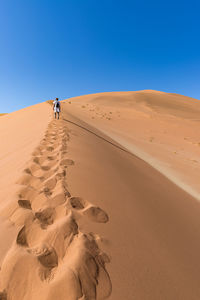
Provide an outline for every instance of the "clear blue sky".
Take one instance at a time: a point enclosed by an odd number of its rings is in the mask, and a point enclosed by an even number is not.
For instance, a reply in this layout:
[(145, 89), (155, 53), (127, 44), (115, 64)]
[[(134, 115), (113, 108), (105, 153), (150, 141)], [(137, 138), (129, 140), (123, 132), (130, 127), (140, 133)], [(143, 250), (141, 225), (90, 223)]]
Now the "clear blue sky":
[(84, 94), (108, 91), (121, 91), (149, 89), (178, 93), (200, 99), (200, 0), (183, 1), (171, 0), (166, 1), (158, 0), (63, 0), (0, 0), (0, 100), (1, 104), (0, 112), (8, 112), (49, 99), (56, 97), (63, 99)]

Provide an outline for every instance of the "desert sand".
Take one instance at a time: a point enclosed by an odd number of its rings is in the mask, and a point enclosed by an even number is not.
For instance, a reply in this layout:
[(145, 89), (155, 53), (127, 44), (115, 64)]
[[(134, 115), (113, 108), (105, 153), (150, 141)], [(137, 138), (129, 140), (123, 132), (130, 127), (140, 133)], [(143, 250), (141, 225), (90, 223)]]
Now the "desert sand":
[(3, 116), (0, 120), (1, 149), (0, 154), (0, 235), (1, 239), (0, 256), (0, 299), (24, 300), (83, 299), (98, 299), (157, 300), (200, 299), (199, 279), (200, 275), (200, 211), (198, 177), (200, 149), (198, 135), (200, 104), (197, 100), (183, 96), (153, 91), (106, 93), (85, 96), (63, 100), (60, 120), (53, 120), (51, 105), (43, 103)]

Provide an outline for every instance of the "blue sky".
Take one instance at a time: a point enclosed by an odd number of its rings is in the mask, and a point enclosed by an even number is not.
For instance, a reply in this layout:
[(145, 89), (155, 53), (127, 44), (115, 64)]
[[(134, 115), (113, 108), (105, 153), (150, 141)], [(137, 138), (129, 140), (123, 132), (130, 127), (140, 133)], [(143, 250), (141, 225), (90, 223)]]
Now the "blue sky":
[(111, 91), (121, 91), (149, 89), (178, 93), (200, 99), (200, 91), (199, 87), (200, 79), (200, 20), (199, 16), (200, 2), (192, 0), (188, 1), (135, 0), (64, 0), (0, 0), (0, 112), (9, 112), (40, 102), (57, 97), (63, 99), (84, 94)]

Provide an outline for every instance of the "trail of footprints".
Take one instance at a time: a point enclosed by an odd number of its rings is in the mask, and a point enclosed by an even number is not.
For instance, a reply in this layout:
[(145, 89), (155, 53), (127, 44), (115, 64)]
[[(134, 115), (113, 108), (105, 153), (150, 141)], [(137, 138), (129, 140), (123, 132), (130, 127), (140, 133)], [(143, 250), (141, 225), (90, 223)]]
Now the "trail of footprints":
[[(1, 268), (0, 277), (0, 300), (11, 299), (46, 299), (50, 300), (61, 299), (104, 299), (111, 294), (111, 282), (104, 265), (110, 260), (105, 253), (101, 252), (97, 242), (98, 239), (95, 234), (85, 234), (80, 232), (76, 219), (77, 214), (92, 221), (104, 223), (108, 221), (108, 215), (100, 208), (93, 205), (80, 197), (71, 196), (67, 184), (66, 178), (68, 168), (73, 166), (74, 162), (67, 156), (67, 144), (69, 140), (69, 132), (63, 121), (51, 121), (43, 139), (33, 153), (32, 158), (24, 172), (23, 176), (17, 182), (21, 187), (18, 194), (18, 205), (9, 218), (19, 229), (16, 241), (5, 258)], [(33, 285), (37, 283), (38, 297), (34, 296)], [(34, 271), (32, 265), (35, 264)]]

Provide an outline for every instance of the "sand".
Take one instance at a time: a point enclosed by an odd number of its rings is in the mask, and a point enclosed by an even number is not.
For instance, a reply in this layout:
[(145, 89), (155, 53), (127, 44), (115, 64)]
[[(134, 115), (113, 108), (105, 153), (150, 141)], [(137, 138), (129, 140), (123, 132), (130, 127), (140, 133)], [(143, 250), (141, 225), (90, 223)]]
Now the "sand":
[[(0, 299), (24, 300), (79, 299), (150, 299), (154, 300), (167, 299), (200, 299), (199, 279), (200, 275), (199, 255), (200, 251), (200, 208), (195, 177), (198, 171), (198, 162), (193, 166), (193, 160), (198, 160), (198, 137), (196, 131), (198, 125), (199, 101), (181, 96), (152, 91), (101, 94), (69, 99), (62, 103), (61, 120), (52, 120), (51, 105), (44, 103), (7, 115), (0, 119), (0, 137), (3, 142), (1, 148), (0, 217), (1, 227), (0, 236), (3, 241), (0, 252)], [(184, 149), (181, 155), (173, 153), (178, 146)]]
[(109, 275), (106, 270), (105, 265), (109, 260), (106, 254), (100, 249), (96, 235), (92, 233), (86, 233), (79, 230), (77, 218), (82, 217), (95, 223), (107, 223), (109, 218), (107, 214), (99, 207), (70, 194), (66, 178), (68, 168), (73, 167), (74, 161), (68, 157), (67, 151), (69, 139), (69, 131), (64, 121), (50, 121), (51, 115), (51, 107), (45, 103), (9, 115), (1, 125), (1, 135), (4, 142), (1, 153), (2, 159), (1, 177), (5, 176), (1, 183), (4, 188), (2, 192), (0, 212), (3, 219), (1, 229), (1, 235), (5, 245), (1, 248), (0, 299), (97, 299), (105, 299), (111, 294), (111, 283)]
[(123, 92), (95, 94), (73, 98), (64, 101), (68, 112), (85, 121), (89, 124), (96, 127), (102, 132), (124, 146), (132, 153), (140, 157), (162, 173), (182, 188), (200, 200), (200, 189), (198, 175), (200, 171), (200, 140), (199, 136), (200, 112), (200, 101), (195, 99), (175, 94), (171, 94), (162, 92), (145, 90), (137, 92)]

